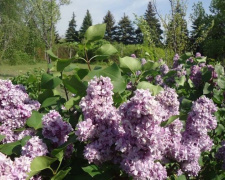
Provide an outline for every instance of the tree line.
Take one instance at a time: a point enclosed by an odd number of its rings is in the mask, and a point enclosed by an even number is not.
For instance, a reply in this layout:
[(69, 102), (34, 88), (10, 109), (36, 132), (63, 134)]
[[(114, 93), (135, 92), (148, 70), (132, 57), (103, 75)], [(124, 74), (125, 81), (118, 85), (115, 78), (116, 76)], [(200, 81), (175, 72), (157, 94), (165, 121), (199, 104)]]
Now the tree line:
[[(120, 43), (126, 45), (140, 45), (146, 47), (154, 47), (168, 50), (174, 53), (183, 53), (188, 51), (199, 52), (213, 59), (223, 60), (225, 55), (225, 32), (224, 28), (225, 24), (225, 2), (222, 0), (211, 0), (210, 9), (210, 13), (207, 14), (201, 1), (193, 4), (190, 17), (192, 30), (188, 30), (187, 25), (187, 5), (185, 0), (168, 0), (170, 3), (170, 12), (165, 18), (160, 14), (155, 0), (151, 0), (146, 7), (146, 10), (141, 17), (137, 17), (133, 23), (130, 18), (125, 13), (117, 23), (113, 15), (110, 10), (103, 18), (102, 23), (107, 23), (105, 40), (114, 43)], [(59, 36), (56, 30), (56, 24), (60, 17), (60, 6), (66, 5), (70, 4), (70, 0), (12, 0), (10, 1), (0, 0), (0, 61), (9, 61), (13, 63), (14, 61), (35, 60), (38, 58), (44, 58), (49, 59), (46, 54), (43, 56), (45, 50), (53, 48), (57, 44), (64, 43), (66, 47), (75, 42), (79, 44), (82, 40), (85, 32), (89, 26), (93, 25), (92, 21), (92, 17), (88, 9), (80, 29), (77, 29), (76, 18), (75, 13), (73, 13), (66, 32), (64, 42)]]

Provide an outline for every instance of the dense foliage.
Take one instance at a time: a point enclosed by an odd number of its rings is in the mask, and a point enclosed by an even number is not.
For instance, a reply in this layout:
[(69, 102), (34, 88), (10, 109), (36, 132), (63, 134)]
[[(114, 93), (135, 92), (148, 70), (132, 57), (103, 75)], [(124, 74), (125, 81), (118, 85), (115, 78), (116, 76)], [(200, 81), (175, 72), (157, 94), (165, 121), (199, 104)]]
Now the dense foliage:
[[(128, 57), (119, 58), (118, 64), (114, 63), (105, 68), (96, 67), (92, 70), (90, 64), (93, 59), (100, 58), (107, 58), (118, 51), (110, 44), (104, 44), (96, 50), (94, 56), (90, 57), (88, 52), (92, 44), (96, 43), (104, 37), (106, 24), (99, 24), (88, 28), (84, 36), (84, 50), (87, 58), (75, 57), (86, 62), (89, 69), (82, 69), (72, 63), (74, 59), (60, 59), (49, 50), (48, 53), (54, 63), (52, 68), (57, 72), (46, 73), (37, 71), (36, 75), (30, 74), (13, 79), (14, 86), (10, 80), (0, 80), (0, 157), (0, 176), (6, 179), (137, 179), (223, 179), (225, 175), (224, 168), (224, 147), (225, 123), (224, 94), (225, 87), (224, 68), (218, 63), (214, 64), (198, 53), (194, 55), (188, 52), (180, 57), (177, 53), (173, 59), (173, 65), (169, 66), (161, 59), (153, 61), (147, 58), (136, 58), (135, 53)], [(37, 100), (32, 100), (29, 95), (33, 98)], [(24, 85), (15, 85), (20, 83)]]

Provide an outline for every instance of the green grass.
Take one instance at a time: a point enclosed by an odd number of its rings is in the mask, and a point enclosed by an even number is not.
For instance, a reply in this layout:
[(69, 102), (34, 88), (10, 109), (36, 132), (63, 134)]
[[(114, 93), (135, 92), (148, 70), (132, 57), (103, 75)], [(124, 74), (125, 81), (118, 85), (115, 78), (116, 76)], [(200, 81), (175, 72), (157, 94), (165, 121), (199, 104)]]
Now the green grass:
[[(47, 63), (45, 62), (41, 62), (43, 63), (39, 63), (32, 65), (27, 65), (29, 64), (23, 65), (17, 65), (13, 66), (9, 65), (0, 65), (0, 79), (6, 79), (17, 76), (18, 75), (24, 74), (29, 71), (31, 71), (31, 72), (36, 68), (38, 68), (43, 69), (47, 71)], [(78, 67), (87, 69), (88, 68), (87, 64), (83, 64), (75, 63), (79, 66)], [(91, 65), (91, 67), (93, 70), (95, 66), (99, 66), (104, 67), (107, 65)]]

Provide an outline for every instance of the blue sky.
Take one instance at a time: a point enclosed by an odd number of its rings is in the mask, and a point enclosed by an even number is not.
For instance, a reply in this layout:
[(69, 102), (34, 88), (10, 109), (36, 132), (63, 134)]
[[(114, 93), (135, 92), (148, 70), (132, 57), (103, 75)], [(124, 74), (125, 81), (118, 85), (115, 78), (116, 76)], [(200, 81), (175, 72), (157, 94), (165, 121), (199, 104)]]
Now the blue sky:
[[(57, 31), (59, 32), (60, 36), (64, 36), (66, 31), (68, 27), (69, 22), (71, 19), (73, 11), (76, 17), (75, 19), (77, 23), (77, 30), (79, 30), (87, 10), (89, 10), (92, 17), (93, 23), (94, 24), (102, 23), (103, 19), (109, 9), (111, 11), (116, 21), (116, 23), (120, 20), (124, 13), (129, 16), (130, 20), (134, 20), (134, 13), (139, 16), (144, 15), (145, 11), (146, 11), (149, 0), (71, 0), (72, 2), (71, 4), (66, 6), (62, 6), (60, 10), (61, 12), (61, 18), (57, 24)], [(205, 9), (208, 14), (209, 12), (209, 7), (211, 0), (186, 0), (188, 6), (187, 9), (187, 16), (186, 18), (188, 22), (188, 27), (190, 28), (191, 23), (189, 19), (189, 15), (192, 11), (192, 5), (198, 1), (202, 1)], [(169, 0), (156, 0), (158, 11), (164, 16), (170, 12), (170, 5)]]

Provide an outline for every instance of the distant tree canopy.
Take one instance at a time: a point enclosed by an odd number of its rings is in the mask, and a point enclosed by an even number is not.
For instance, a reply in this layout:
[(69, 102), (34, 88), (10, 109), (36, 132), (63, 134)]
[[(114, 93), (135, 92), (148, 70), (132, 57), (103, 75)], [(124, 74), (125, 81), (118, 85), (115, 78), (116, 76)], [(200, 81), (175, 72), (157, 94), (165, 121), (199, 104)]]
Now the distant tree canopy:
[(92, 18), (90, 13), (88, 9), (84, 18), (79, 32), (80, 34), (80, 38), (82, 39), (83, 38), (85, 33), (88, 28), (88, 27), (92, 26)]
[(115, 20), (111, 12), (109, 10), (103, 19), (103, 23), (106, 23), (106, 28), (105, 39), (109, 41), (112, 41), (113, 39), (113, 34), (115, 30)]
[(69, 23), (69, 26), (66, 32), (66, 36), (64, 37), (66, 37), (66, 41), (69, 42), (79, 41), (79, 35), (77, 30), (76, 32), (76, 25), (77, 27), (75, 19), (75, 15), (73, 12), (72, 18)]

